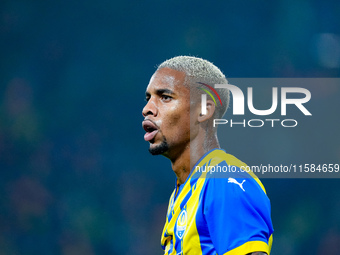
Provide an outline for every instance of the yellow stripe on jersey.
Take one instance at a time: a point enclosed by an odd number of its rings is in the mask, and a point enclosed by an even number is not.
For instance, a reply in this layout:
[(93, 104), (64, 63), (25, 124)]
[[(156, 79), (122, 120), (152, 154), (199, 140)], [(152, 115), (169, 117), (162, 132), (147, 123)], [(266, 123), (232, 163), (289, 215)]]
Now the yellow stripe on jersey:
[(243, 255), (247, 254), (251, 252), (265, 252), (268, 254), (270, 254), (270, 249), (268, 246), (268, 244), (262, 241), (250, 241), (232, 250), (225, 253), (223, 254), (226, 255)]

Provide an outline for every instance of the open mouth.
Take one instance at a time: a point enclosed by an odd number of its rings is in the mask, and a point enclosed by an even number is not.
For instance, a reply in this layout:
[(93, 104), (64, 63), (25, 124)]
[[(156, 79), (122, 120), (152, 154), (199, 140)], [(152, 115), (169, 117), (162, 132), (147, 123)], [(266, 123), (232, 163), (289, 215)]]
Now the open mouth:
[(158, 131), (158, 127), (152, 122), (149, 120), (144, 120), (142, 124), (143, 128), (146, 132), (146, 134), (144, 136), (145, 141), (151, 141), (156, 135)]

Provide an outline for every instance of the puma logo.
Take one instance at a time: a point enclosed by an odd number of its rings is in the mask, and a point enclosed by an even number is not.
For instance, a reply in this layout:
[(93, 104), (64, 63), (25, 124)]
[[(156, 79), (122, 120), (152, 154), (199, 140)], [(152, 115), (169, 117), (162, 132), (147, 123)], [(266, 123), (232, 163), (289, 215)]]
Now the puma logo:
[(228, 183), (232, 183), (236, 184), (244, 191), (245, 191), (242, 185), (243, 185), (243, 183), (247, 180), (243, 180), (242, 183), (237, 182), (237, 180), (233, 178), (228, 178)]

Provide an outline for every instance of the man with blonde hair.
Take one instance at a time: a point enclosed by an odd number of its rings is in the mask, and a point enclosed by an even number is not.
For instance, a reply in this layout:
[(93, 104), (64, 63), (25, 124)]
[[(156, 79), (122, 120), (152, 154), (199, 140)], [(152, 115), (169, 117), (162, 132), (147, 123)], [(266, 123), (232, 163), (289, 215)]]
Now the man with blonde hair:
[[(147, 102), (142, 112), (144, 119), (142, 124), (146, 133), (144, 138), (150, 145), (149, 150), (152, 155), (162, 155), (170, 159), (173, 170), (177, 178), (177, 185), (170, 198), (165, 224), (161, 239), (161, 244), (165, 254), (225, 254), (229, 255), (262, 254), (270, 254), (273, 230), (270, 214), (270, 203), (262, 184), (254, 174), (245, 172), (241, 170), (244, 163), (220, 148), (217, 135), (217, 128), (213, 124), (214, 118), (221, 118), (226, 112), (229, 102), (229, 91), (225, 89), (215, 89), (214, 84), (227, 84), (228, 82), (223, 73), (209, 61), (194, 57), (184, 56), (178, 56), (162, 63), (153, 75), (146, 90), (146, 98)], [(201, 101), (202, 95), (207, 95), (204, 105)]]

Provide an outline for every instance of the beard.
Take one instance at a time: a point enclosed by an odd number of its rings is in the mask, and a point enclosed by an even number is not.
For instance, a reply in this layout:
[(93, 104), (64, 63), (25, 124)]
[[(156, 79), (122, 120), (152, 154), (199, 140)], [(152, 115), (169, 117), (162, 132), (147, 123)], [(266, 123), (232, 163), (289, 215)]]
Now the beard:
[(152, 148), (150, 146), (149, 151), (152, 155), (159, 155), (164, 153), (168, 151), (169, 147), (168, 143), (167, 142), (165, 137), (164, 136), (162, 143)]

